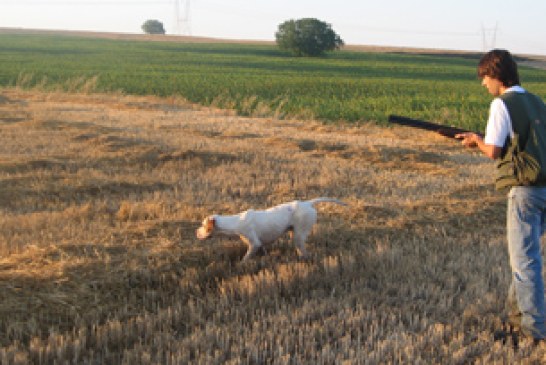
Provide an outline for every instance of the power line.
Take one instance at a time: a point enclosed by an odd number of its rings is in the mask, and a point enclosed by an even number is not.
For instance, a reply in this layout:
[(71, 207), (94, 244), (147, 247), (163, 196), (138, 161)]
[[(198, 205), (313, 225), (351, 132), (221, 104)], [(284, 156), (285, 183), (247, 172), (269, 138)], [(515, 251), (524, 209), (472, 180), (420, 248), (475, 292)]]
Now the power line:
[(82, 5), (143, 5), (162, 4), (160, 5), (168, 4), (172, 4), (172, 0), (156, 0), (154, 1), (150, 0), (131, 0), (125, 1), (119, 0), (115, 1), (111, 0), (87, 0), (79, 1), (75, 0), (71, 1), (65, 0), (47, 0), (43, 1), (35, 0), (4, 0), (3, 3), (5, 4), (20, 5), (63, 5), (71, 5), (73, 6)]
[(412, 34), (417, 35), (432, 35), (441, 36), (470, 37), (474, 37), (479, 36), (480, 32), (468, 32), (446, 31), (441, 31), (425, 30), (413, 29), (391, 28), (379, 27), (375, 27), (357, 26), (361, 29), (372, 31), (388, 33)]

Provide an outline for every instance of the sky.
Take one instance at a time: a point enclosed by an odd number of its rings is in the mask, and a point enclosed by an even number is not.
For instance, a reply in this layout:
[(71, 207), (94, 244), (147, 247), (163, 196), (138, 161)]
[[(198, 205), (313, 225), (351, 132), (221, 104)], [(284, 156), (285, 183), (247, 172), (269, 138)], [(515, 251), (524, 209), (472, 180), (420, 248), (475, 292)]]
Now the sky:
[[(141, 26), (147, 19), (156, 19), (163, 23), (167, 34), (179, 34), (227, 39), (274, 40), (277, 27), (286, 20), (304, 18), (316, 18), (331, 25), (332, 29), (349, 45), (377, 45), (473, 51), (486, 51), (492, 48), (505, 48), (516, 54), (546, 55), (546, 0), (540, 0), (383, 0), (174, 0), (0, 0), (0, 27), (35, 29), (52, 29), (130, 33), (142, 33)], [(178, 2), (178, 16), (175, 10)]]

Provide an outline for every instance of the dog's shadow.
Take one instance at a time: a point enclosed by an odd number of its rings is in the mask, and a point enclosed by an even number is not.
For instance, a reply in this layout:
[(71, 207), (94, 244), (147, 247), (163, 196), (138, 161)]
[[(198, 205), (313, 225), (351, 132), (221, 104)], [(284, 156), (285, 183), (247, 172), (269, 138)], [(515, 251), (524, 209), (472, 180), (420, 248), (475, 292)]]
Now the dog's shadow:
[(295, 247), (287, 235), (272, 243), (260, 248), (258, 252), (251, 258), (246, 261), (242, 261), (248, 249), (247, 245), (238, 238), (232, 237), (217, 238), (220, 242), (215, 243), (216, 249), (212, 252), (209, 258), (213, 261), (219, 260), (228, 262), (231, 264), (242, 264), (254, 261), (273, 261), (277, 262), (282, 261), (308, 261), (312, 258), (303, 258), (298, 255)]

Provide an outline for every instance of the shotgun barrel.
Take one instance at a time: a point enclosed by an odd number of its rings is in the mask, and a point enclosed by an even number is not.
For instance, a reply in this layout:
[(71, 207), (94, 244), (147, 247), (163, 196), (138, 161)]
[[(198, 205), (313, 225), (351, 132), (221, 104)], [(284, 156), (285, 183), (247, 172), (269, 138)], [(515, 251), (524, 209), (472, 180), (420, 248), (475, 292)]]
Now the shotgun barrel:
[(455, 138), (456, 134), (470, 132), (475, 133), (483, 137), (481, 133), (450, 126), (443, 125), (421, 120), (401, 116), (393, 115), (389, 115), (388, 122), (411, 127), (426, 130), (433, 131), (438, 133), (443, 136), (451, 138)]

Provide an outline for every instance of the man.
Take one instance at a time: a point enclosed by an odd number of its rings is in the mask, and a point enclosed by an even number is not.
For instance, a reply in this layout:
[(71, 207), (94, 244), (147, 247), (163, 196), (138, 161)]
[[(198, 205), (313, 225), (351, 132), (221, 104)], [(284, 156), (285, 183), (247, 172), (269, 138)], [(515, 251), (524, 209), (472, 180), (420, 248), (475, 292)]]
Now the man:
[[(542, 130), (546, 130), (546, 107), (541, 99), (521, 88), (516, 64), (509, 51), (496, 49), (484, 55), (478, 64), (478, 75), (482, 80), (482, 85), (495, 97), (490, 106), (489, 116), (484, 139), (474, 133), (463, 133), (456, 136), (461, 139), (464, 146), (471, 148), (477, 148), (487, 156), (498, 161), (497, 166), (498, 176), (496, 182), (498, 190), (508, 189), (507, 224), (507, 236), (510, 261), (512, 272), (512, 280), (508, 294), (507, 306), (508, 324), (517, 328), (525, 335), (533, 338), (535, 344), (546, 338), (544, 284), (542, 274), (542, 266), (540, 238), (546, 227), (546, 182), (543, 178), (527, 180), (523, 180), (515, 167), (513, 158), (524, 146), (533, 144), (536, 150), (546, 153), (546, 144), (537, 142), (535, 135), (546, 135)], [(530, 127), (536, 128), (530, 133)], [(535, 165), (534, 170), (541, 169)]]

